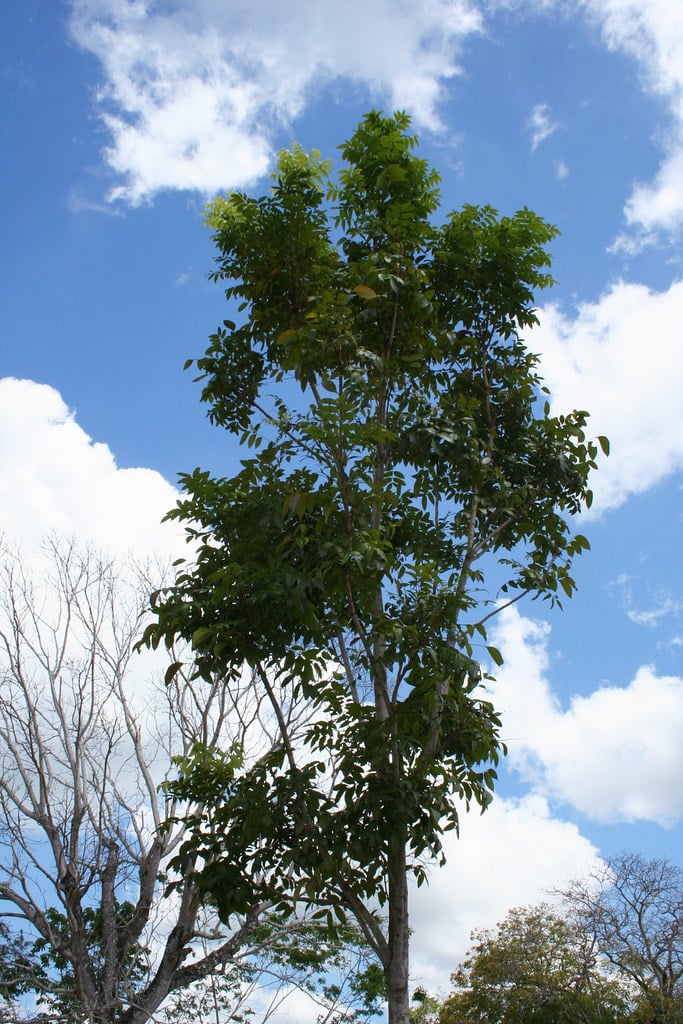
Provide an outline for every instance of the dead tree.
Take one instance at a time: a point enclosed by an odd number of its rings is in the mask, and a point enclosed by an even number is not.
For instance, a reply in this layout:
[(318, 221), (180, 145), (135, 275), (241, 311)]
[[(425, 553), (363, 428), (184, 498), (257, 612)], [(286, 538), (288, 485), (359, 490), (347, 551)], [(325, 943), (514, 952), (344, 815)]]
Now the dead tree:
[[(253, 759), (271, 748), (276, 733), (247, 676), (230, 694), (220, 679), (205, 682), (178, 671), (170, 687), (165, 686), (162, 654), (136, 652), (151, 587), (149, 572), (133, 565), (122, 566), (78, 545), (50, 541), (38, 577), (24, 569), (17, 553), (4, 548), (0, 573), (0, 919), (4, 955), (0, 989), (5, 998), (3, 1019), (17, 1019), (21, 1005), (35, 1005), (40, 1020), (117, 1024), (147, 1024), (161, 1009), (172, 1016), (175, 998), (187, 998), (188, 989), (207, 978), (240, 1001), (247, 969), (255, 957), (266, 970), (268, 938), (262, 926), (265, 902), (226, 930), (204, 908), (190, 868), (175, 886), (166, 885), (163, 872), (182, 838), (182, 814), (162, 785), (173, 771), (171, 755), (186, 756), (196, 744), (246, 750)], [(293, 726), (298, 709), (288, 706)]]
[(633, 987), (640, 1008), (638, 1019), (658, 1024), (683, 1024), (683, 870), (666, 859), (645, 860), (641, 855), (629, 853), (610, 858), (602, 870), (572, 883), (562, 893), (571, 912), (587, 933), (593, 935), (604, 957)]

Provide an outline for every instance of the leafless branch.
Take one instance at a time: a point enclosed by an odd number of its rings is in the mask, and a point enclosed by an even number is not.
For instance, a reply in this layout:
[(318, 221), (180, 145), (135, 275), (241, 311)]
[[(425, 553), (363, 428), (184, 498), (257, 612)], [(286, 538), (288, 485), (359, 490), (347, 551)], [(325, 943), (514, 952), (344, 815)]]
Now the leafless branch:
[[(182, 825), (160, 826), (177, 815), (176, 803), (158, 786), (173, 773), (172, 754), (187, 754), (196, 743), (228, 748), (240, 742), (255, 758), (298, 727), (298, 708), (281, 702), (268, 709), (248, 673), (237, 679), (204, 682), (182, 668), (168, 688), (162, 683), (165, 667), (157, 652), (136, 652), (151, 589), (150, 567), (120, 566), (91, 550), (53, 539), (47, 542), (39, 580), (26, 570), (18, 553), (4, 548), (0, 568), (0, 897), (0, 918), (11, 930), (21, 924), (64, 965), (47, 984), (37, 970), (32, 990), (43, 993), (55, 1014), (105, 1024), (148, 1024), (172, 994), (245, 956), (264, 905), (230, 930), (213, 921), (210, 944), (203, 956), (196, 956), (201, 900), (190, 866), (179, 887), (169, 893), (162, 879), (168, 860), (183, 838)], [(182, 661), (183, 651), (170, 654)]]

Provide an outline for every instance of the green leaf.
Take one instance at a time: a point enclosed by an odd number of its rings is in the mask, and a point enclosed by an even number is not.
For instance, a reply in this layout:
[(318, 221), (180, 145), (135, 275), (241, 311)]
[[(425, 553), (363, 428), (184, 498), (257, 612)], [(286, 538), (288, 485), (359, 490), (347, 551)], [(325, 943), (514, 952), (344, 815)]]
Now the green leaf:
[(358, 284), (352, 290), (360, 297), (368, 300), (377, 298), (377, 293), (370, 287), (362, 284)]
[(282, 505), (282, 514), (285, 515), (289, 512), (294, 512), (300, 517), (304, 515), (307, 505), (308, 495), (298, 491), (297, 493), (289, 494), (285, 499)]
[(501, 653), (495, 646), (487, 645), (486, 649), (489, 655), (498, 668), (503, 665), (504, 661), (503, 657)]
[(198, 627), (192, 634), (191, 641), (193, 648), (198, 648), (207, 637), (211, 636), (213, 630), (209, 627)]
[(169, 665), (165, 672), (164, 681), (166, 686), (170, 685), (178, 671), (182, 668), (183, 662), (179, 661), (175, 661)]
[(610, 443), (608, 438), (603, 435), (599, 435), (596, 439), (602, 451), (605, 456), (609, 456), (610, 452)]

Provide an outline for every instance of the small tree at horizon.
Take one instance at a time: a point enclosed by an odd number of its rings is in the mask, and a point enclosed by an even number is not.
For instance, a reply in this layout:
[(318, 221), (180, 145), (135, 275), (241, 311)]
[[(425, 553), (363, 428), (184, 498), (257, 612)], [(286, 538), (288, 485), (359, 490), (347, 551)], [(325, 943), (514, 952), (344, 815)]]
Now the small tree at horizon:
[[(244, 455), (239, 473), (227, 480), (200, 469), (181, 477), (184, 495), (170, 516), (186, 523), (197, 559), (179, 567), (176, 583), (153, 598), (157, 618), (144, 637), (152, 646), (184, 637), (192, 643), (199, 673), (237, 680), (247, 664), (279, 716), (276, 685), (306, 698), (315, 716), (302, 745), (294, 742), (281, 715), (280, 747), (205, 809), (176, 864), (201, 857), (201, 884), (226, 920), (266, 896), (284, 908), (310, 903), (330, 924), (353, 914), (384, 971), (390, 1024), (407, 1024), (409, 960), (408, 875), (424, 881), (427, 861), (442, 858), (441, 833), (457, 826), (461, 808), (490, 803), (500, 754), (499, 717), (484, 693), (480, 661), (502, 658), (486, 641), (486, 621), (524, 593), (554, 601), (574, 591), (570, 562), (588, 543), (570, 531), (567, 520), (592, 499), (587, 483), (599, 446), (585, 437), (586, 412), (553, 417), (542, 393), (536, 361), (519, 333), (537, 323), (533, 294), (552, 284), (547, 248), (557, 231), (528, 209), (504, 218), (491, 208), (466, 206), (435, 227), (439, 175), (415, 154), (407, 115), (371, 112), (341, 149), (345, 163), (335, 183), (329, 163), (296, 147), (281, 154), (270, 193), (257, 199), (237, 192), (212, 201), (207, 216), (219, 252), (215, 280), (223, 280), (243, 319), (223, 322), (197, 365), (210, 420), (239, 438)], [(198, 764), (185, 763), (176, 791), (186, 797), (211, 779), (203, 753)]]
[(546, 903), (531, 907), (513, 908), (493, 930), (476, 930), (471, 937), (473, 945), (461, 965), (450, 977), (455, 990), (440, 1006), (439, 1024), (594, 1024), (625, 1024), (630, 1021), (631, 991), (621, 978), (606, 972), (600, 949), (591, 935)]

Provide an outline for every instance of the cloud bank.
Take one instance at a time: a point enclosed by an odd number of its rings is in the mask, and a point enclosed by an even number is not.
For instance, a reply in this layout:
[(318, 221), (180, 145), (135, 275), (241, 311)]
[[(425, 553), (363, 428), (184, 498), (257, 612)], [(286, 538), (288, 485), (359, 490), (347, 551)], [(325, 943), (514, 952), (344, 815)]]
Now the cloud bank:
[(671, 232), (683, 225), (683, 6), (675, 0), (583, 0), (582, 7), (589, 19), (598, 25), (604, 42), (610, 50), (622, 52), (635, 58), (644, 88), (664, 100), (670, 113), (670, 122), (662, 138), (663, 160), (653, 182), (635, 184), (624, 210), (628, 224), (644, 237), (659, 231)]
[(177, 525), (160, 521), (177, 500), (177, 491), (157, 472), (144, 468), (119, 468), (108, 445), (94, 442), (76, 422), (74, 415), (54, 388), (28, 380), (0, 379), (0, 527), (7, 541), (35, 548), (47, 533), (77, 537), (113, 554), (156, 555), (165, 559), (183, 553), (184, 543)]
[(559, 706), (549, 684), (548, 626), (523, 617), (513, 608), (502, 614), (494, 638), (507, 659), (491, 689), (493, 702), (503, 715), (503, 734), (509, 744), (509, 761), (540, 796), (559, 800), (600, 823), (648, 821), (669, 827), (683, 818), (683, 791), (671, 781), (683, 777), (683, 748), (679, 742), (683, 729), (683, 678), (658, 675), (652, 667), (641, 666), (627, 685), (602, 685), (588, 696), (574, 696), (566, 709)]
[(541, 354), (541, 372), (552, 392), (554, 412), (566, 412), (578, 407), (590, 411), (589, 433), (607, 435), (611, 442), (611, 454), (592, 478), (598, 512), (621, 505), (629, 495), (644, 492), (671, 473), (683, 469), (683, 420), (680, 414), (680, 382), (683, 378), (683, 348), (680, 341), (680, 325), (683, 321), (683, 282), (675, 282), (667, 291), (655, 292), (640, 284), (620, 282), (610, 287), (596, 303), (581, 303), (573, 314), (567, 314), (551, 304), (540, 312), (541, 324), (529, 337), (530, 347)]
[(482, 816), (474, 812), (461, 818), (461, 839), (450, 833), (445, 840), (447, 863), (444, 868), (431, 870), (429, 885), (411, 893), (411, 922), (414, 932), (411, 948), (413, 982), (431, 991), (448, 992), (448, 976), (457, 967), (470, 945), (470, 933), (476, 928), (490, 928), (503, 918), (511, 907), (528, 905), (548, 898), (548, 890), (561, 886), (564, 882), (588, 873), (598, 862), (597, 851), (572, 823), (553, 817), (543, 796), (531, 795), (519, 800), (496, 799)]

